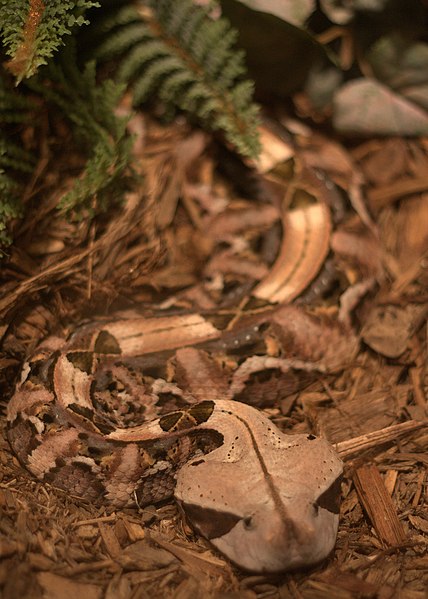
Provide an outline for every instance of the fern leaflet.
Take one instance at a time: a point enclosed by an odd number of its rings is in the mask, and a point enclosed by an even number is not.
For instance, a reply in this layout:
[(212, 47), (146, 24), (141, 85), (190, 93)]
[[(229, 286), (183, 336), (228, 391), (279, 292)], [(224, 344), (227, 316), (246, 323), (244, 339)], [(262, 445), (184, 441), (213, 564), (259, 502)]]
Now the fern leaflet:
[(127, 84), (133, 82), (134, 104), (140, 104), (156, 94), (163, 101), (168, 109), (172, 106), (187, 112), (212, 129), (222, 131), (226, 139), (244, 156), (256, 157), (260, 149), (257, 130), (258, 120), (258, 108), (252, 101), (252, 83), (244, 78), (246, 72), (243, 52), (234, 47), (238, 35), (225, 18), (215, 19), (211, 17), (210, 7), (202, 7), (189, 0), (147, 0), (140, 9), (127, 6), (117, 11), (116, 16), (108, 18), (101, 26), (108, 39), (98, 47), (97, 56), (105, 59), (120, 55), (121, 59), (118, 71), (119, 80)]
[(100, 6), (99, 2), (88, 0), (0, 0), (0, 13), (2, 17), (0, 21), (0, 36), (7, 53), (12, 58), (6, 65), (15, 76), (18, 82), (33, 75), (40, 66), (47, 63), (47, 59), (51, 57), (63, 43), (62, 38), (71, 34), (73, 27), (89, 23), (83, 15), (88, 8)]

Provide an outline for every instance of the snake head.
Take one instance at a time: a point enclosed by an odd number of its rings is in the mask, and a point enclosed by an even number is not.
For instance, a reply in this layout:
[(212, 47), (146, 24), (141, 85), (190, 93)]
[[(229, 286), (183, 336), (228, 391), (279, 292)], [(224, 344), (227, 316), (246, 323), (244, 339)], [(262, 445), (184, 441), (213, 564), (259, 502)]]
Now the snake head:
[(277, 572), (311, 566), (325, 559), (334, 547), (339, 519), (340, 482), (343, 468), (341, 460), (326, 440), (309, 435), (285, 435), (254, 409), (247, 406), (237, 418), (235, 412), (227, 411), (228, 420), (215, 419), (216, 429), (222, 432), (224, 440), (222, 445), (207, 455), (191, 459), (178, 471), (175, 496), (193, 527), (239, 567), (255, 572)]

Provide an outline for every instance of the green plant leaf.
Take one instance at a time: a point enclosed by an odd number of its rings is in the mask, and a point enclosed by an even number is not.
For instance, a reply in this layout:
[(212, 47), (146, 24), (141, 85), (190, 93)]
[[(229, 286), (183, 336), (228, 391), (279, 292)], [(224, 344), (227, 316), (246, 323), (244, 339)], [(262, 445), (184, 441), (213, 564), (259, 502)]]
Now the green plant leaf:
[(31, 77), (41, 65), (47, 64), (47, 60), (54, 54), (63, 43), (63, 37), (71, 34), (72, 27), (89, 23), (84, 17), (85, 10), (94, 7), (99, 7), (101, 3), (88, 0), (79, 0), (78, 2), (70, 0), (0, 0), (0, 37), (7, 53), (11, 59), (5, 66), (14, 74), (18, 83), (23, 79)]
[(226, 140), (244, 156), (256, 158), (260, 149), (258, 134), (258, 108), (253, 101), (254, 82), (247, 80), (244, 53), (235, 46), (238, 33), (225, 18), (212, 17), (210, 6), (201, 6), (191, 0), (147, 0), (143, 8), (131, 9), (127, 6), (118, 10), (115, 16), (109, 16), (100, 27), (107, 39), (98, 47), (97, 55), (102, 58), (119, 56), (117, 74), (120, 81), (131, 87), (135, 106), (156, 97), (163, 102), (164, 113), (170, 115), (178, 108), (188, 113), (190, 117), (214, 131), (222, 131)]

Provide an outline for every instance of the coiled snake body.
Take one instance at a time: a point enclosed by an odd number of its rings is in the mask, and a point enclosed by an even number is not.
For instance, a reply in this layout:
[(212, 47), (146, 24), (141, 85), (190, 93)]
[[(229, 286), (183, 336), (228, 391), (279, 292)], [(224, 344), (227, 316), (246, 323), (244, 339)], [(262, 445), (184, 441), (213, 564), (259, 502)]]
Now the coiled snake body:
[[(44, 342), (29, 360), (8, 407), (9, 440), (20, 461), (38, 478), (66, 490), (72, 495), (94, 501), (105, 501), (115, 508), (152, 503), (174, 495), (193, 527), (236, 564), (252, 571), (278, 571), (313, 564), (323, 559), (333, 549), (338, 525), (338, 500), (342, 462), (325, 439), (306, 434), (285, 435), (257, 409), (233, 400), (231, 394), (213, 389), (208, 376), (206, 389), (185, 393), (172, 381), (158, 376), (149, 358), (156, 353), (156, 336), (163, 335), (162, 348), (173, 362), (205, 364), (204, 352), (193, 345), (222, 339), (222, 333), (196, 315), (182, 315), (179, 328), (174, 316), (174, 336), (169, 333), (173, 317), (124, 319), (84, 325), (65, 342), (53, 337)], [(200, 384), (205, 378), (202, 366), (197, 366)], [(174, 395), (179, 408), (171, 410), (170, 400)], [(143, 415), (152, 419), (143, 423)]]

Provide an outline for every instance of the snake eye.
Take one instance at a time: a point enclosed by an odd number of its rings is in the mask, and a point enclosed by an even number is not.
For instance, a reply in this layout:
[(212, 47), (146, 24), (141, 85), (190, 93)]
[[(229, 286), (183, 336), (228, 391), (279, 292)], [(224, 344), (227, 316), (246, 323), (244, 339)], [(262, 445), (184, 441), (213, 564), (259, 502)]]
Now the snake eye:
[(254, 527), (253, 524), (253, 520), (251, 516), (250, 516), (243, 518), (243, 521), (244, 527), (246, 530), (250, 530)]

